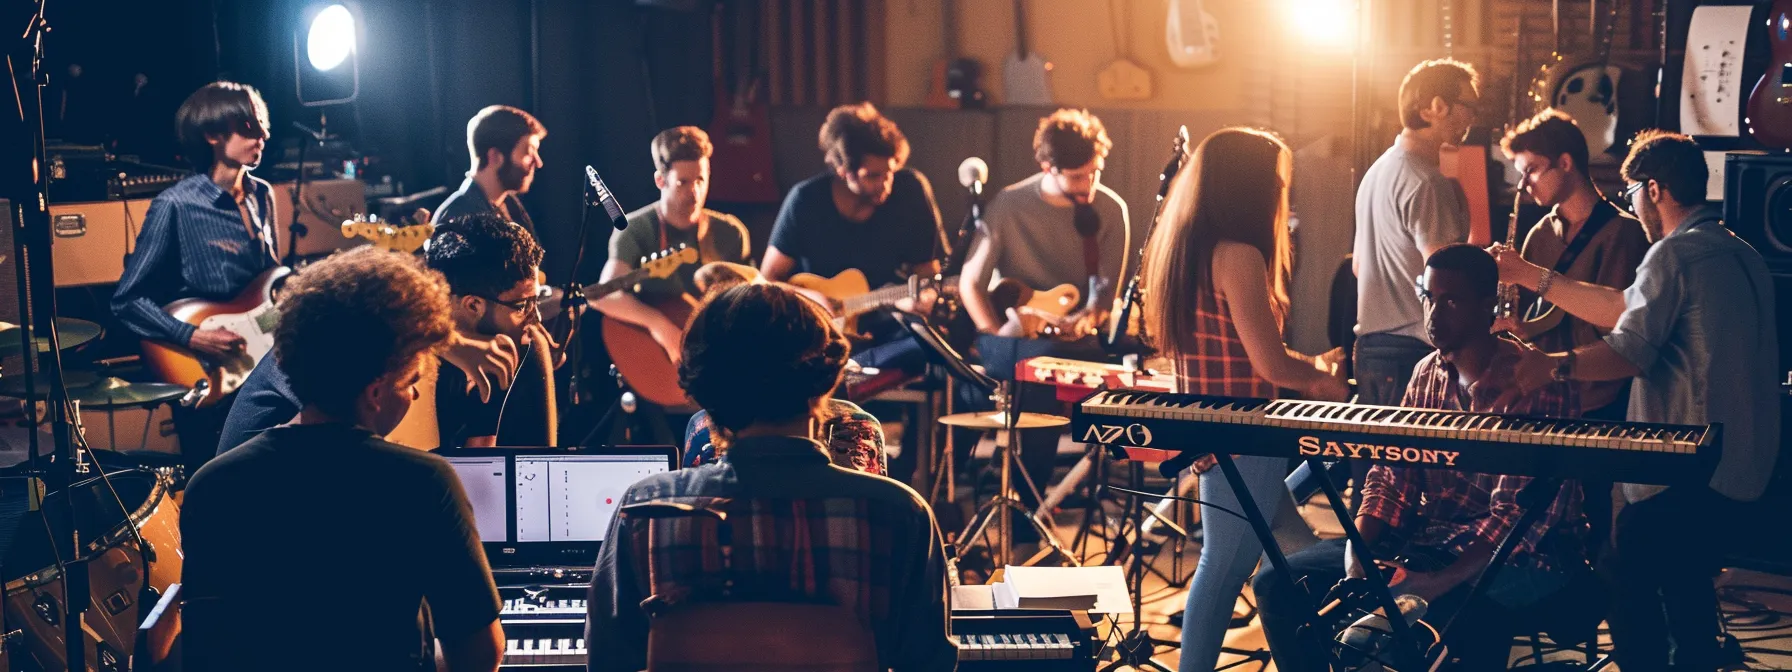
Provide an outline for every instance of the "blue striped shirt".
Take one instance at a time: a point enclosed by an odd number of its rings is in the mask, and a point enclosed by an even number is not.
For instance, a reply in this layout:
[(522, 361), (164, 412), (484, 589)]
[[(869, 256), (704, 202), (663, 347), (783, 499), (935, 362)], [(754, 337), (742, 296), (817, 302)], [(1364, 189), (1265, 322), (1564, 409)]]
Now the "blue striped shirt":
[(179, 299), (230, 300), (256, 276), (276, 265), (272, 187), (264, 180), (244, 175), (245, 208), (256, 234), (252, 235), (234, 198), (203, 172), (184, 179), (152, 200), (133, 251), (126, 256), (124, 271), (111, 302), (114, 313), (129, 329), (144, 338), (186, 345), (196, 328), (165, 313), (162, 306)]

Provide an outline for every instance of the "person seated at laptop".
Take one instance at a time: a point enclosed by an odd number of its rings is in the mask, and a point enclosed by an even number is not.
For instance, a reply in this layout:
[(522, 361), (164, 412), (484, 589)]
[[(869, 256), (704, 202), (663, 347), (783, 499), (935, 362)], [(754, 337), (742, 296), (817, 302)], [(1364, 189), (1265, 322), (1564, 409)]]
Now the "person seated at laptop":
[[(312, 265), (286, 287), (273, 351), (302, 405), (297, 424), (270, 429), (203, 466), (189, 481), (182, 509), (185, 658), (187, 670), (415, 670), (427, 663), (431, 628), (449, 670), (495, 670), (505, 641), (499, 622), (500, 603), (462, 484), (443, 457), (382, 441), (412, 407), (424, 362), (445, 344), (452, 330), (449, 288), (411, 257), (366, 248), (340, 253)], [(347, 579), (342, 570), (348, 569), (367, 580)]]
[[(1539, 521), (1522, 532), (1522, 540), (1484, 595), (1471, 605), (1463, 602), (1475, 580), (1522, 513), (1515, 496), (1532, 480), (1526, 477), (1375, 464), (1367, 474), (1356, 524), (1376, 556), (1401, 567), (1390, 580), (1393, 595), (1414, 594), (1430, 603), (1426, 621), (1440, 625), (1456, 614), (1448, 644), (1465, 669), (1506, 670), (1510, 642), (1535, 606), (1564, 588), (1587, 567), (1582, 543), (1588, 523), (1582, 513), (1580, 484), (1565, 480)], [(1499, 273), (1491, 254), (1469, 244), (1451, 244), (1430, 255), (1417, 289), (1425, 315), (1425, 331), (1437, 350), (1420, 361), (1406, 389), (1402, 407), (1570, 418), (1577, 417), (1577, 388), (1560, 381), (1518, 397), (1512, 406), (1499, 407), (1522, 354), (1520, 346), (1491, 334)], [(1322, 595), (1342, 578), (1365, 576), (1343, 539), (1322, 542), (1287, 557), (1293, 578), (1265, 566), (1253, 581), (1261, 621), (1278, 670), (1323, 670), (1326, 652), (1301, 639), (1297, 631), (1313, 612), (1314, 599), (1289, 581), (1305, 577), (1306, 589)]]
[(732, 500), (736, 511), (749, 507), (750, 526), (734, 520), (731, 572), (704, 569), (719, 551), (715, 536), (698, 533), (699, 526), (679, 526), (689, 539), (654, 528), (653, 546), (625, 531), (627, 515), (614, 517), (599, 554), (589, 594), (587, 642), (593, 671), (644, 669), (651, 616), (644, 601), (659, 609), (676, 609), (683, 604), (727, 599), (701, 590), (649, 595), (655, 585), (705, 586), (731, 581), (730, 593), (834, 604), (854, 614), (875, 639), (879, 669), (914, 670), (953, 669), (957, 652), (947, 635), (946, 582), (942, 540), (931, 511), (915, 492), (899, 482), (835, 466), (822, 445), (808, 438), (825, 400), (839, 382), (850, 347), (817, 305), (786, 286), (763, 283), (734, 286), (710, 297), (688, 325), (679, 376), (685, 391), (708, 412), (710, 427), (722, 450), (719, 462), (642, 479), (624, 492), (619, 507), (658, 500)]

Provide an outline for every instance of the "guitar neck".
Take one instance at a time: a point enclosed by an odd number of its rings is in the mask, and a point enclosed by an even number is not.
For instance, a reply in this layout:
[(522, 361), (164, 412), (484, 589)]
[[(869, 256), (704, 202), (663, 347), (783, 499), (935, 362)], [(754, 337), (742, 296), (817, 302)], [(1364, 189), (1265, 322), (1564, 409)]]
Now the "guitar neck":
[(588, 300), (596, 300), (604, 297), (633, 285), (649, 277), (650, 273), (649, 269), (639, 268), (607, 281), (585, 285), (580, 289)]
[[(841, 299), (842, 313), (846, 316), (851, 316), (892, 305), (898, 301), (911, 296), (910, 287), (905, 284), (898, 284), (851, 297)], [(951, 284), (957, 282), (957, 277), (944, 279), (940, 284)]]

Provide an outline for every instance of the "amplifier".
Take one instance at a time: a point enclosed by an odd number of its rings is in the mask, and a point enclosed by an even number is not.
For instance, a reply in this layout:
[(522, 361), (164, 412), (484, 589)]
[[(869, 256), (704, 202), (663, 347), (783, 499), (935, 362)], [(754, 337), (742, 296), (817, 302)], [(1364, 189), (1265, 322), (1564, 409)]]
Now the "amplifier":
[[(302, 196), (305, 205), (299, 209), (298, 223), (302, 225), (302, 234), (296, 237), (296, 254), (301, 257), (319, 255), (364, 244), (362, 240), (351, 240), (342, 236), (340, 228), (342, 222), (367, 212), (366, 183), (353, 179), (318, 179), (305, 181)], [(277, 247), (282, 257), (287, 256), (289, 243), (294, 242), (289, 227), (294, 221), (293, 193), (294, 182), (272, 184), (278, 226), (275, 231)]]
[(52, 234), (52, 255), (54, 263), (54, 286), (69, 287), (116, 283), (122, 275), (125, 255), (134, 248), (137, 236), (151, 201), (146, 199), (57, 204), (49, 205)]

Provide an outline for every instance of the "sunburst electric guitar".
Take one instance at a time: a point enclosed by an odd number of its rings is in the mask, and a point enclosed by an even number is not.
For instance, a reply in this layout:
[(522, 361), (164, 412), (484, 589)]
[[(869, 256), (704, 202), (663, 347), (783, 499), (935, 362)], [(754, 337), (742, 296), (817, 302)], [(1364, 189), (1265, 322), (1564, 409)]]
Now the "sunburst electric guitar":
[[(163, 307), (173, 317), (200, 330), (223, 329), (236, 334), (244, 340), (244, 347), (222, 361), (213, 361), (185, 347), (164, 341), (146, 340), (142, 342), (143, 362), (160, 381), (192, 388), (181, 400), (182, 405), (198, 408), (211, 406), (236, 391), (261, 359), (273, 348), (273, 332), (279, 316), (275, 303), (275, 291), (293, 271), (282, 266), (267, 270), (254, 278), (237, 296), (225, 301), (212, 301), (195, 298), (177, 300)], [(423, 216), (420, 223), (402, 226), (359, 217), (341, 224), (345, 236), (367, 238), (372, 246), (407, 253), (416, 251), (435, 229)]]

